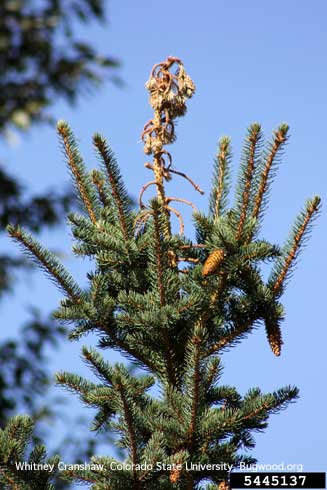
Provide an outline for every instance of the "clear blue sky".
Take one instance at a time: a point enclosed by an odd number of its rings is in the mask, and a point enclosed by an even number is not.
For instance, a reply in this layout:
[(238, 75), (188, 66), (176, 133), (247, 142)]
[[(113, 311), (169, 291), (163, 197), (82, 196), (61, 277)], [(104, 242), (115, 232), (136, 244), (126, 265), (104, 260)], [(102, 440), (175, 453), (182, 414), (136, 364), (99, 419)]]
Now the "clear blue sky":
[[(260, 121), (268, 137), (279, 122), (287, 121), (291, 127), (291, 139), (274, 185), (262, 237), (282, 244), (306, 197), (319, 193), (326, 202), (327, 172), (327, 131), (326, 108), (327, 73), (327, 3), (323, 0), (308, 2), (301, 0), (265, 2), (257, 0), (241, 1), (208, 0), (201, 3), (187, 0), (157, 2), (148, 0), (120, 2), (113, 0), (109, 4), (110, 25), (103, 29), (96, 27), (83, 32), (103, 50), (121, 59), (123, 63), (121, 74), (126, 81), (126, 88), (120, 89), (108, 83), (91, 97), (84, 97), (76, 111), (59, 102), (54, 108), (57, 117), (69, 120), (80, 141), (81, 148), (91, 168), (96, 163), (91, 146), (91, 136), (97, 130), (108, 137), (116, 153), (131, 194), (137, 195), (142, 184), (150, 178), (150, 172), (143, 167), (145, 160), (139, 140), (143, 124), (152, 116), (144, 85), (153, 64), (171, 55), (180, 56), (197, 87), (196, 96), (190, 101), (187, 116), (179, 121), (177, 142), (171, 148), (175, 165), (190, 174), (206, 191), (206, 196), (200, 197), (178, 179), (171, 184), (172, 194), (193, 198), (200, 209), (206, 209), (211, 176), (212, 161), (218, 138), (224, 134), (232, 136), (236, 171), (242, 138), (249, 123)], [(261, 463), (286, 463), (303, 464), (306, 471), (326, 470), (326, 449), (327, 435), (325, 409), (327, 399), (326, 390), (326, 284), (327, 205), (323, 211), (288, 290), (283, 299), (287, 315), (283, 326), (284, 348), (280, 358), (275, 358), (270, 351), (263, 328), (257, 331), (240, 345), (224, 355), (225, 375), (222, 382), (234, 385), (243, 393), (252, 386), (259, 386), (265, 391), (273, 390), (286, 384), (296, 384), (300, 389), (301, 399), (282, 413), (273, 417), (266, 433), (258, 436), (254, 454)], [(1, 148), (3, 160), (36, 192), (50, 187), (58, 189), (68, 181), (54, 128), (35, 128), (17, 147)], [(56, 305), (60, 296), (40, 272), (30, 277), (22, 276), (16, 296), (10, 297), (2, 311), (3, 337), (14, 330), (26, 316), (25, 305), (32, 303), (49, 310)], [(79, 278), (83, 278), (84, 265), (69, 256), (70, 232), (63, 229), (55, 234), (44, 234), (44, 238), (50, 246), (67, 252), (66, 264)], [(65, 346), (52, 363), (54, 370), (63, 369), (89, 374), (79, 360), (80, 344)], [(192, 233), (191, 223), (188, 219), (187, 232)]]

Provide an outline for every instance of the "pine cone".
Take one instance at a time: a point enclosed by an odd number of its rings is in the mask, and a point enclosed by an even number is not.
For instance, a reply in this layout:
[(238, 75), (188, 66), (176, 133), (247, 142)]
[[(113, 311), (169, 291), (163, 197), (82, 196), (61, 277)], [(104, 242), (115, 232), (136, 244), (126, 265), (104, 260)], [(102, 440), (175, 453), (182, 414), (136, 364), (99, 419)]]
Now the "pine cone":
[(207, 258), (203, 266), (202, 275), (206, 276), (215, 272), (218, 268), (222, 262), (225, 256), (225, 253), (223, 249), (218, 249), (214, 251), (207, 257)]
[(266, 331), (269, 343), (272, 351), (276, 356), (280, 356), (281, 352), (281, 347), (283, 343), (282, 338), (281, 330), (278, 324), (267, 324), (266, 322)]
[(170, 474), (169, 478), (171, 483), (177, 483), (180, 478), (181, 474), (181, 469), (180, 469), (177, 467), (171, 471)]

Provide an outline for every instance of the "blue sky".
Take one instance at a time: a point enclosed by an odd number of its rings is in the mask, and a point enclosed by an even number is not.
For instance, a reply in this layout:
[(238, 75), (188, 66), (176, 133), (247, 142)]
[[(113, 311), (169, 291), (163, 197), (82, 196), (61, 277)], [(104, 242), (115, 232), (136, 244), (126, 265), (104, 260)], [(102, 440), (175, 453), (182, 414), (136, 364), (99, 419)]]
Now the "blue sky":
[[(123, 64), (120, 74), (127, 81), (123, 90), (107, 83), (91, 97), (83, 97), (77, 109), (73, 110), (60, 102), (53, 107), (55, 115), (70, 122), (80, 142), (80, 147), (90, 168), (96, 164), (91, 145), (91, 136), (96, 130), (107, 136), (116, 154), (131, 195), (136, 196), (144, 183), (152, 177), (143, 165), (146, 160), (139, 140), (143, 125), (152, 116), (144, 85), (153, 64), (171, 55), (181, 57), (197, 88), (195, 96), (189, 103), (187, 116), (179, 120), (177, 128), (177, 142), (170, 148), (175, 166), (191, 175), (207, 192), (203, 198), (176, 177), (170, 187), (172, 193), (192, 199), (200, 209), (206, 209), (211, 177), (212, 163), (218, 138), (226, 134), (232, 137), (234, 158), (234, 173), (237, 172), (241, 143), (247, 126), (256, 120), (261, 123), (267, 136), (281, 122), (287, 121), (291, 128), (291, 138), (273, 188), (262, 237), (281, 244), (285, 240), (294, 219), (307, 197), (319, 193), (325, 202), (327, 184), (326, 139), (327, 35), (327, 2), (319, 0), (310, 3), (299, 0), (264, 2), (256, 0), (238, 1), (207, 0), (201, 3), (187, 0), (156, 2), (148, 0), (120, 2), (113, 0), (109, 4), (110, 24), (103, 28), (93, 26), (82, 32), (102, 50), (119, 58)], [(325, 417), (326, 393), (326, 333), (325, 304), (327, 211), (325, 205), (283, 301), (286, 309), (286, 320), (283, 325), (284, 348), (280, 358), (276, 359), (270, 351), (263, 328), (258, 330), (244, 342), (224, 355), (225, 375), (222, 382), (234, 385), (243, 393), (252, 386), (260, 386), (265, 392), (289, 384), (296, 384), (300, 389), (301, 399), (281, 414), (273, 417), (266, 433), (258, 436), (254, 454), (262, 464), (284, 463), (303, 464), (305, 471), (326, 471), (325, 449), (327, 440)], [(14, 147), (1, 147), (2, 159), (34, 192), (52, 188), (60, 189), (69, 179), (53, 128), (35, 128)], [(2, 338), (9, 334), (26, 318), (25, 306), (32, 303), (50, 311), (58, 302), (60, 295), (40, 272), (32, 275), (22, 275), (15, 295), (10, 297), (2, 308)], [(70, 231), (63, 228), (55, 233), (44, 233), (43, 239), (51, 247), (66, 252), (66, 266), (82, 281), (87, 264), (76, 261), (70, 254)], [(89, 344), (87, 338), (82, 343), (65, 346), (52, 362), (52, 370), (65, 369), (88, 375), (79, 358), (81, 344)], [(191, 222), (188, 215), (186, 232), (192, 234)], [(1, 247), (13, 246), (7, 240)], [(117, 356), (107, 353), (113, 361)]]

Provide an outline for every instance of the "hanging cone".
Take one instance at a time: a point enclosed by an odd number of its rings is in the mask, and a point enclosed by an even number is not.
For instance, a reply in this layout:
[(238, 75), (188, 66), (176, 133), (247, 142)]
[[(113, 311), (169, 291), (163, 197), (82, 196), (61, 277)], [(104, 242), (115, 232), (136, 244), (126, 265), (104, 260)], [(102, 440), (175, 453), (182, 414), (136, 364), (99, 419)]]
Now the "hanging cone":
[(219, 267), (223, 260), (225, 256), (225, 253), (223, 249), (218, 249), (214, 251), (207, 257), (207, 258), (203, 266), (202, 275), (206, 276), (215, 272)]
[(266, 322), (266, 330), (268, 341), (272, 351), (276, 356), (280, 356), (281, 352), (281, 347), (283, 343), (282, 338), (281, 330), (278, 324), (267, 324)]

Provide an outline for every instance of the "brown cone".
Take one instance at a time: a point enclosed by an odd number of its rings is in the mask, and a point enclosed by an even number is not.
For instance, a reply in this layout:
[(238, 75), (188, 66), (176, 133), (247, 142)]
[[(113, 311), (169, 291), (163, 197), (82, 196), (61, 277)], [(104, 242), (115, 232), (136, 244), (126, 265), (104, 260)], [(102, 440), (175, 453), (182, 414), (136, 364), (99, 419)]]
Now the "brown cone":
[(174, 468), (170, 473), (170, 474), (169, 478), (171, 483), (176, 483), (180, 478), (181, 473), (181, 469), (177, 468)]
[(272, 325), (270, 323), (269, 327), (267, 324), (266, 326), (268, 341), (270, 345), (272, 351), (276, 356), (280, 356), (281, 352), (281, 348), (282, 344), (283, 344), (281, 331), (279, 325), (276, 324)]
[(219, 267), (223, 260), (225, 256), (225, 253), (223, 249), (218, 249), (214, 251), (207, 257), (207, 258), (203, 266), (202, 275), (206, 276), (215, 272)]

